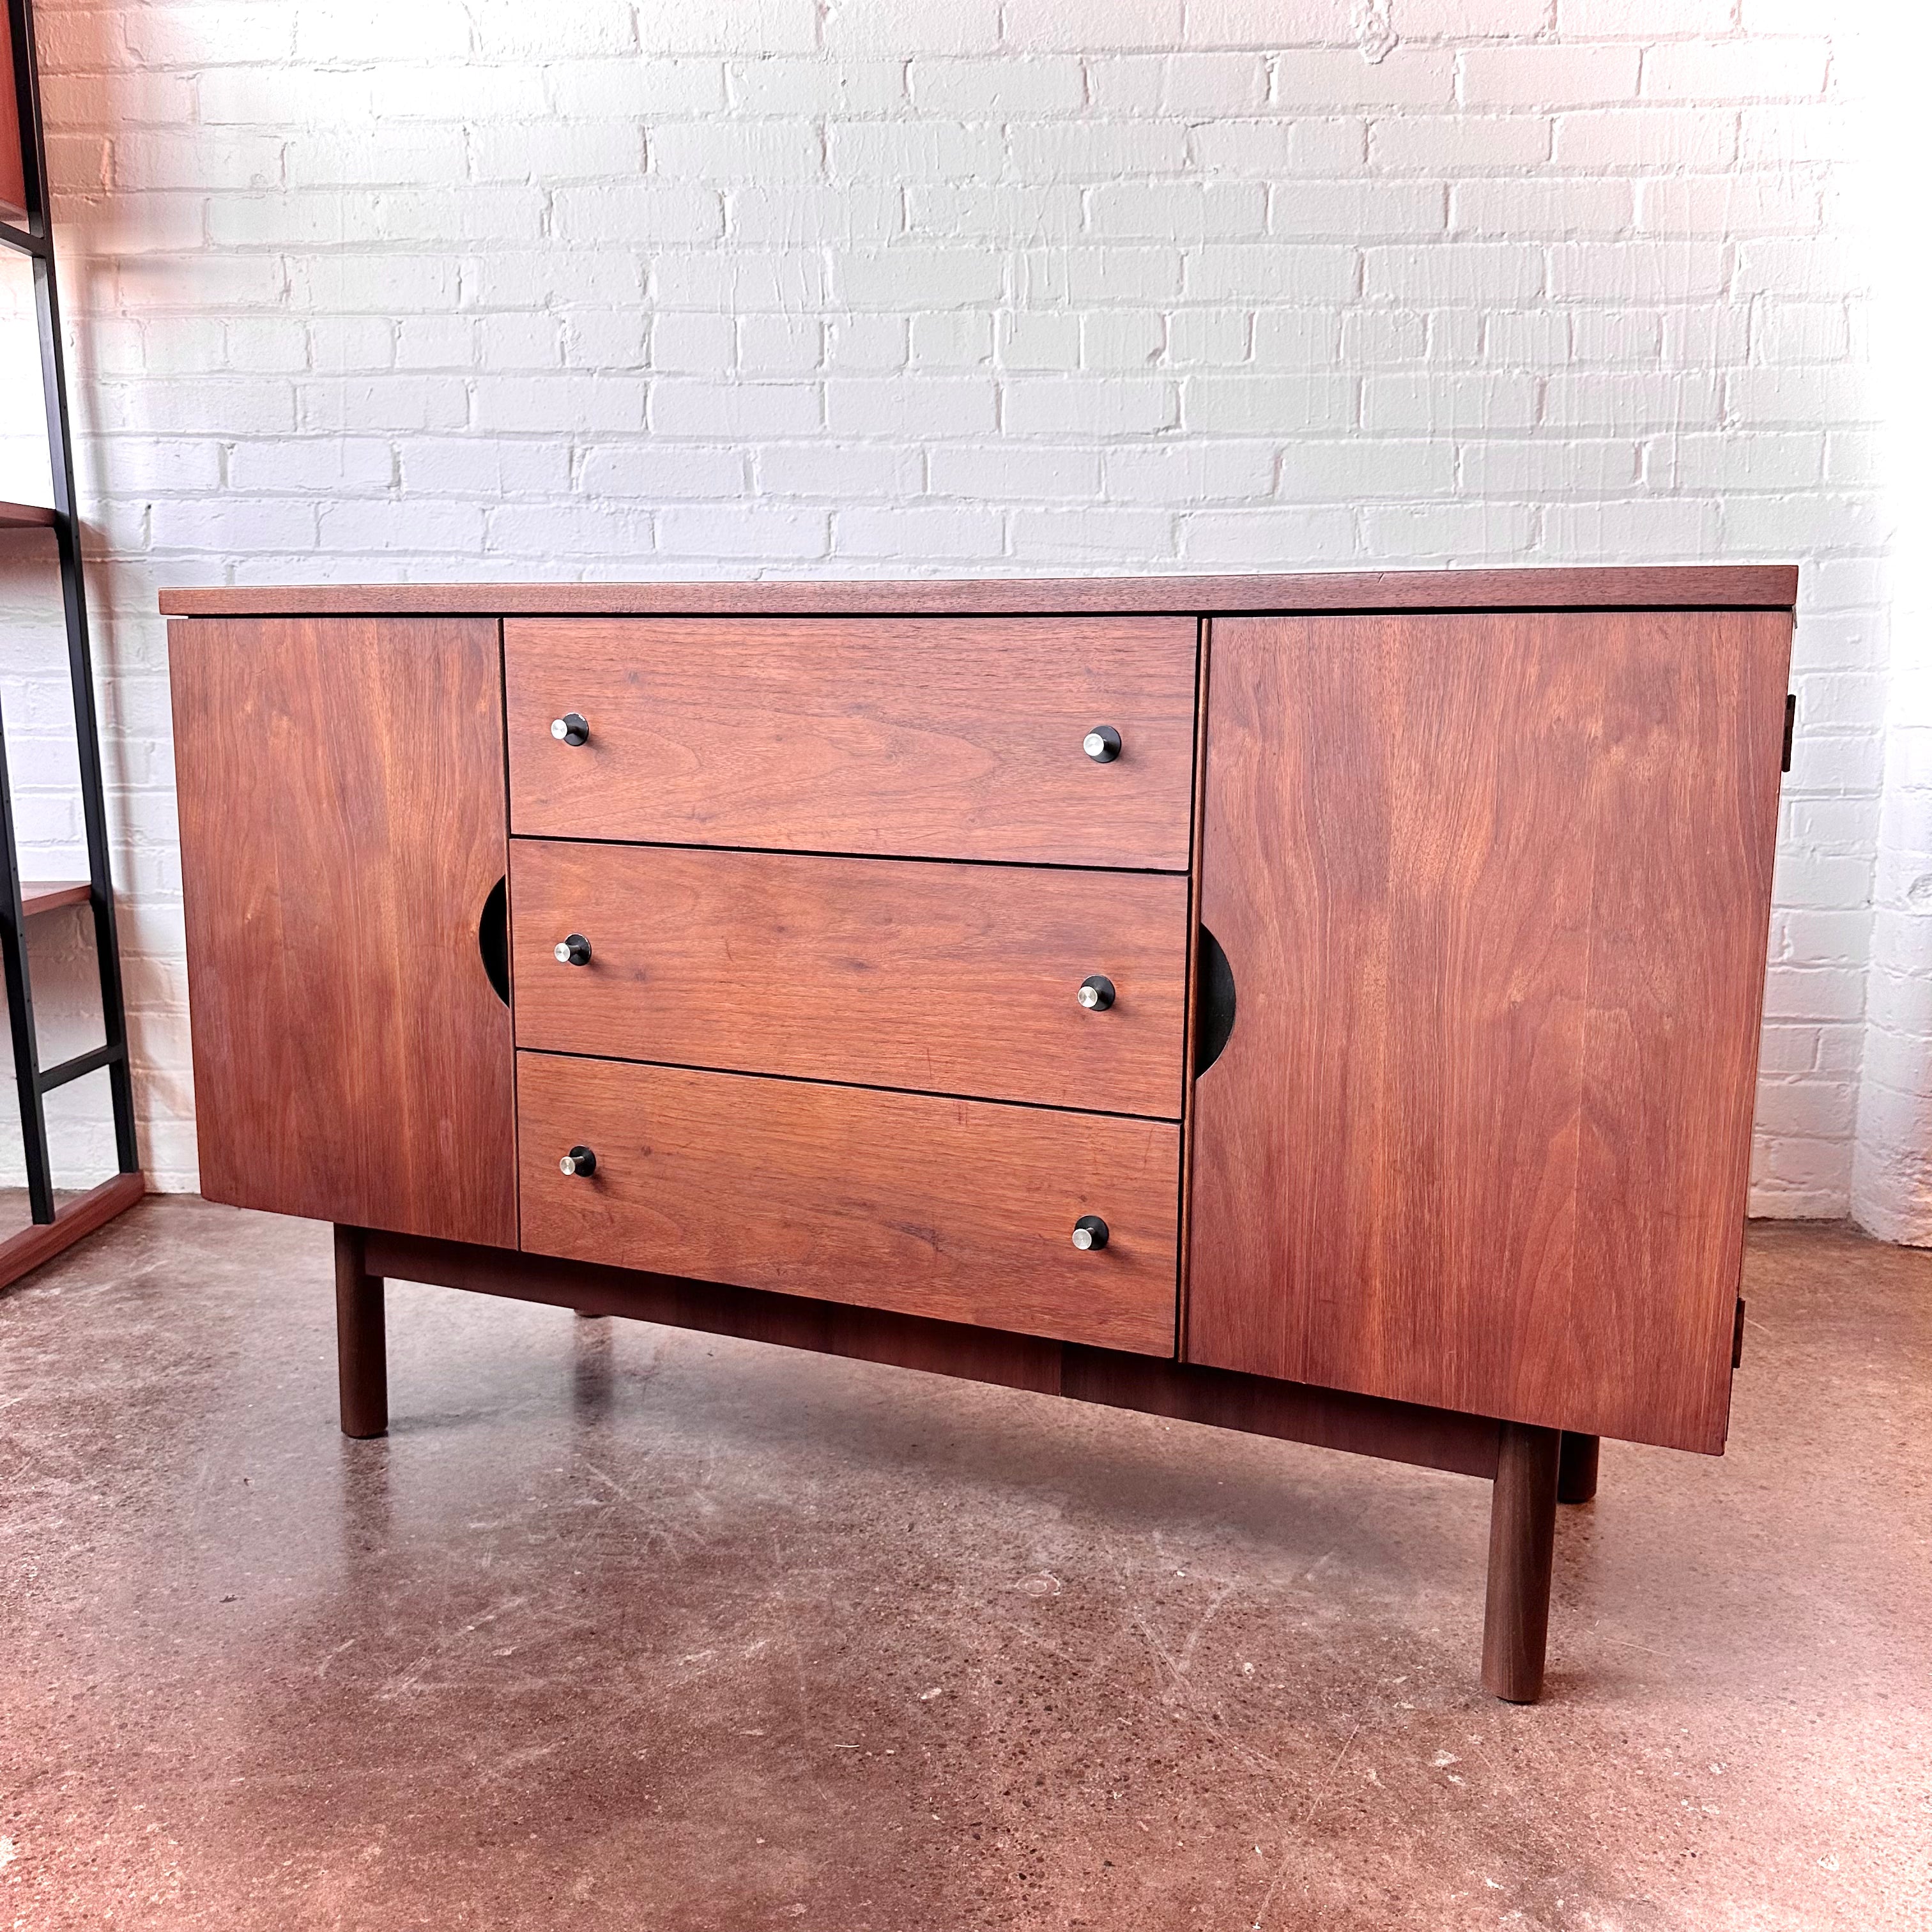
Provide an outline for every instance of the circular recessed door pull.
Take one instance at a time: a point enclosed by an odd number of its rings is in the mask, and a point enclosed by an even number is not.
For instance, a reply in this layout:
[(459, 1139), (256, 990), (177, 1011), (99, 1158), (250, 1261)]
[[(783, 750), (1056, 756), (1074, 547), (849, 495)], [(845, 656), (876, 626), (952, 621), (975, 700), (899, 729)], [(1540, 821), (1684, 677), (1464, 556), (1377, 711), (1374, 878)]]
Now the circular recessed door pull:
[(1118, 730), (1110, 726), (1101, 726), (1089, 731), (1083, 739), (1082, 748), (1090, 758), (1099, 763), (1111, 762), (1120, 757), (1123, 741)]
[(1105, 1220), (1096, 1216), (1084, 1215), (1076, 1220), (1072, 1236), (1072, 1244), (1076, 1248), (1084, 1251), (1106, 1248), (1108, 1240), (1108, 1229)]
[(592, 950), (589, 940), (582, 934), (572, 933), (554, 948), (554, 956), (559, 963), (578, 967), (587, 965), (592, 958)]
[(566, 1176), (589, 1177), (595, 1174), (597, 1163), (596, 1154), (589, 1147), (580, 1144), (574, 1146), (560, 1160), (560, 1171)]
[(1104, 975), (1090, 975), (1082, 982), (1076, 994), (1077, 1002), (1082, 1008), (1090, 1011), (1103, 1011), (1110, 1008), (1115, 1000), (1116, 989), (1111, 979)]
[(572, 712), (553, 721), (550, 730), (554, 739), (572, 746), (580, 746), (586, 742), (590, 735), (590, 728), (586, 720), (580, 714)]

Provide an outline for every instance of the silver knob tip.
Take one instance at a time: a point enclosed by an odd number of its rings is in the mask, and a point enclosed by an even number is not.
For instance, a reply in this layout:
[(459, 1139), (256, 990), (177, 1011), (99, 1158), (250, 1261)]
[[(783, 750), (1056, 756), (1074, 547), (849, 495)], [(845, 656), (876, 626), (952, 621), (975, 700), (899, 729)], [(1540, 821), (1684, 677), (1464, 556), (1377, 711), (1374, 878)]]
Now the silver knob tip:
[(1090, 1231), (1084, 1228), (1076, 1228), (1072, 1236), (1072, 1244), (1077, 1249), (1084, 1251), (1090, 1250), (1094, 1245), (1094, 1235)]

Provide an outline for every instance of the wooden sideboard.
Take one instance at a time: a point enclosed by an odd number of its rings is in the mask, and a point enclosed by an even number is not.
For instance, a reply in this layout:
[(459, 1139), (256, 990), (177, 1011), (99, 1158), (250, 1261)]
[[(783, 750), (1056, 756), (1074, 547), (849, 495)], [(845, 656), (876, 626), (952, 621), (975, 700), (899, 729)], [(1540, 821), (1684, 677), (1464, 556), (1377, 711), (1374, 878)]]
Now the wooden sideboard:
[(1494, 1479), (1484, 1681), (1517, 1702), (1540, 1693), (1556, 1500), (1588, 1498), (1602, 1436), (1717, 1454), (1726, 1430), (1796, 573), (1752, 567), (958, 583), (222, 589), (167, 592), (202, 1180), (210, 1198), (335, 1223), (343, 1427), (368, 1436), (387, 1426), (382, 1280), (418, 1279), (867, 1358), (1391, 1457)]

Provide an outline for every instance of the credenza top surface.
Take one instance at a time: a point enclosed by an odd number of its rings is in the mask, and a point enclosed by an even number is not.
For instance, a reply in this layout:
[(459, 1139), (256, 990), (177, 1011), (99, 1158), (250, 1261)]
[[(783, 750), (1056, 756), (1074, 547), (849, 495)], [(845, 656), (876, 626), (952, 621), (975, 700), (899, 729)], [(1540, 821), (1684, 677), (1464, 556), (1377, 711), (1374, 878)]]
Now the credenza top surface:
[(214, 617), (341, 615), (776, 616), (1184, 614), (1210, 615), (1417, 610), (1671, 608), (1792, 609), (1796, 599), (1797, 568), (1782, 566), (1671, 566), (1246, 574), (894, 580), (810, 580), (691, 582), (245, 586), (164, 589), (159, 606), (166, 616)]

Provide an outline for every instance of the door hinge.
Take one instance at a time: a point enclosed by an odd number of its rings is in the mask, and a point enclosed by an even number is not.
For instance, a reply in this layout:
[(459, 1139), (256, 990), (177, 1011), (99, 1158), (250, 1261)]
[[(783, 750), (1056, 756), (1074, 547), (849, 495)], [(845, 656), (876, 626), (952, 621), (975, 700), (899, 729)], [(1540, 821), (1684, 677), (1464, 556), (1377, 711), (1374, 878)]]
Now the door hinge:
[(1743, 1298), (1738, 1297), (1736, 1304), (1731, 1364), (1734, 1371), (1741, 1366), (1744, 1342), (1746, 1304)]
[(1796, 715), (1797, 700), (1795, 692), (1786, 695), (1782, 749), (1781, 772), (1788, 774), (1792, 770), (1792, 746)]

